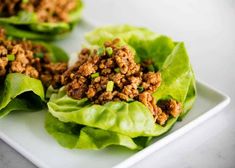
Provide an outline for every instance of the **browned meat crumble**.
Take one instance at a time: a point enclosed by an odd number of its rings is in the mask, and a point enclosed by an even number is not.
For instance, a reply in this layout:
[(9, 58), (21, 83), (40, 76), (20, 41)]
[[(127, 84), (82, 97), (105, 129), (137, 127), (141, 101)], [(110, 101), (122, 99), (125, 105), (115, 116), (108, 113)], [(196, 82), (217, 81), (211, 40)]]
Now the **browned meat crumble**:
[(181, 111), (180, 104), (175, 101), (176, 100), (161, 101), (158, 106), (155, 99), (151, 94), (157, 90), (161, 83), (161, 76), (160, 72), (149, 71), (146, 66), (147, 64), (140, 65), (135, 62), (133, 52), (126, 46), (121, 46), (118, 39), (104, 43), (104, 47), (97, 50), (92, 50), (85, 48), (79, 53), (79, 60), (62, 75), (62, 84), (66, 86), (67, 94), (71, 97), (77, 99), (87, 98), (92, 102), (96, 104), (103, 104), (110, 101), (124, 101), (128, 102), (134, 100), (140, 101), (149, 108), (158, 124), (164, 125), (170, 115), (174, 117), (178, 116)]
[(49, 54), (47, 50), (41, 45), (32, 43), (31, 41), (23, 40), (11, 40), (6, 38), (4, 34), (4, 29), (0, 29), (0, 78), (4, 78), (9, 73), (21, 73), (29, 76), (33, 78), (40, 79), (46, 88), (51, 85), (55, 88), (59, 87), (61, 79), (61, 74), (67, 70), (67, 63), (51, 63), (49, 60)]
[(19, 11), (24, 10), (30, 12), (34, 12), (36, 13), (39, 20), (39, 21), (44, 22), (56, 22), (63, 21), (67, 22), (69, 18), (68, 19), (68, 14), (76, 8), (78, 1), (76, 0), (29, 0), (25, 2), (21, 0), (0, 0), (0, 14), (3, 14), (3, 16), (12, 16), (16, 15)]

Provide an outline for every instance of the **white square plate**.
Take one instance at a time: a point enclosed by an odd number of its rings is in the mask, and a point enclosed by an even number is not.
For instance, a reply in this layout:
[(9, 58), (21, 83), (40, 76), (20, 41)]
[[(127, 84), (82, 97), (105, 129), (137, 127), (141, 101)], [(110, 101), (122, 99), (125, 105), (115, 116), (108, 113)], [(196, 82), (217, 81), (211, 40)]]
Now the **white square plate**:
[[(193, 108), (182, 122), (177, 123), (170, 132), (159, 138), (155, 138), (149, 146), (139, 152), (117, 147), (110, 147), (99, 151), (77, 150), (70, 150), (62, 147), (49, 135), (47, 133), (44, 128), (44, 119), (45, 111), (35, 112), (32, 113), (28, 112), (18, 112), (12, 113), (8, 116), (0, 120), (0, 138), (10, 145), (36, 165), (45, 168), (70, 168), (79, 167), (94, 168), (92, 167), (100, 168), (113, 167), (118, 168), (122, 168), (130, 166), (174, 140), (178, 137), (181, 136), (206, 120), (213, 116), (228, 104), (230, 100), (227, 96), (205, 84), (197, 81), (198, 96)], [(70, 38), (56, 43), (70, 52), (74, 52), (80, 48), (82, 39), (84, 32), (89, 31), (92, 27), (83, 22), (79, 26), (73, 33)]]

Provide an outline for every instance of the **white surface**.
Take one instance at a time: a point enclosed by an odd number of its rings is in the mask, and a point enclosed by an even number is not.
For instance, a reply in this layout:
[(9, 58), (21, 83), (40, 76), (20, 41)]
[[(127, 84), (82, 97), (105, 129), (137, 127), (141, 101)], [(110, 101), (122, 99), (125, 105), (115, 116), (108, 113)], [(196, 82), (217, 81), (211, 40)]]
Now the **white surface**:
[(44, 128), (44, 116), (45, 112), (33, 112), (35, 113), (23, 112), (13, 113), (1, 120), (0, 125), (0, 138), (9, 144), (19, 152), (34, 163), (37, 166), (45, 168), (67, 168), (82, 167), (91, 168), (95, 167), (100, 168), (107, 168), (115, 166), (115, 168), (125, 168), (130, 166), (166, 145), (207, 120), (218, 112), (229, 103), (229, 99), (221, 94), (200, 83), (197, 84), (198, 91), (198, 95), (196, 103), (194, 107), (183, 121), (176, 124), (170, 132), (160, 138), (155, 138), (154, 142), (144, 149), (138, 152), (131, 151), (126, 149), (113, 147), (98, 151), (76, 150), (70, 150), (63, 148), (51, 137), (47, 134)]
[[(134, 166), (138, 168), (145, 167), (173, 167), (192, 168), (196, 167), (205, 168), (210, 167), (217, 168), (221, 167), (230, 168), (235, 167), (235, 121), (234, 103), (235, 93), (234, 87), (235, 79), (234, 71), (235, 59), (235, 1), (231, 0), (205, 0), (207, 1), (199, 0), (195, 1), (189, 0), (184, 0), (172, 1), (166, 0), (162, 1), (158, 0), (98, 0), (100, 1), (85, 0), (86, 6), (84, 15), (86, 19), (99, 25), (115, 23), (127, 23), (149, 27), (153, 30), (160, 33), (166, 34), (180, 41), (185, 41), (197, 78), (201, 79), (221, 90), (229, 94), (232, 99), (231, 104), (221, 113), (184, 136), (155, 153)], [(5, 168), (9, 167), (12, 168), (19, 167), (30, 168), (34, 166), (23, 158), (2, 142), (0, 142), (0, 167)], [(53, 159), (57, 156), (51, 156)]]

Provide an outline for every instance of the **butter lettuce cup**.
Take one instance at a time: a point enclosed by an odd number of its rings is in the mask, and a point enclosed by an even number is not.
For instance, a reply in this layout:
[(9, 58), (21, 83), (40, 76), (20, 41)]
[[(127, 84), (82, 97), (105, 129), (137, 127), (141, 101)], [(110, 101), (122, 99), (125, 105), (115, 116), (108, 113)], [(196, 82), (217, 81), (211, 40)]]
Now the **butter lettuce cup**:
[(32, 111), (39, 110), (46, 107), (45, 91), (49, 86), (53, 86), (55, 88), (60, 87), (60, 77), (63, 72), (67, 70), (67, 66), (68, 56), (62, 49), (54, 45), (42, 42), (18, 39), (12, 38), (12, 36), (8, 36), (8, 34), (6, 30), (0, 26), (0, 119), (13, 111)]

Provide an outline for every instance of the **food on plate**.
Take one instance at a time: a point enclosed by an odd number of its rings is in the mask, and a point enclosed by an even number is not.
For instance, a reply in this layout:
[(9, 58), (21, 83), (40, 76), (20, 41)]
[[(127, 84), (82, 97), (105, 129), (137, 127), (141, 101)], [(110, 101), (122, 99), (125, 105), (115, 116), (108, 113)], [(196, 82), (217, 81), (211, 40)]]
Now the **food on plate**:
[(7, 36), (6, 30), (0, 27), (0, 119), (6, 115), (10, 112), (14, 110), (30, 110), (42, 108), (43, 102), (45, 100), (44, 95), (44, 90), (51, 85), (56, 88), (61, 86), (60, 80), (60, 76), (67, 68), (67, 63), (68, 57), (66, 53), (61, 49), (53, 45), (40, 42), (33, 42), (28, 40), (12, 39), (12, 37)]
[(123, 146), (132, 149), (139, 149), (145, 147), (153, 137), (160, 136), (169, 130), (177, 121), (182, 119), (192, 107), (196, 97), (195, 79), (189, 59), (183, 42), (175, 42), (169, 37), (155, 33), (145, 28), (138, 28), (126, 25), (120, 26), (110, 26), (98, 28), (86, 35), (87, 46), (81, 50), (78, 56), (78, 61), (66, 70), (61, 77), (61, 82), (62, 86), (58, 91), (53, 93), (48, 103), (47, 103), (49, 111), (46, 118), (45, 127), (50, 134), (63, 146), (69, 148), (92, 149), (101, 149), (112, 145)]
[(34, 39), (47, 40), (53, 40), (57, 39), (62, 38), (70, 32), (80, 19), (83, 6), (81, 0), (54, 0), (50, 1), (44, 0), (39, 1), (37, 0), (12, 0), (14, 1), (6, 0), (2, 0), (0, 4), (0, 25), (4, 26), (8, 30), (10, 35), (20, 38)]

